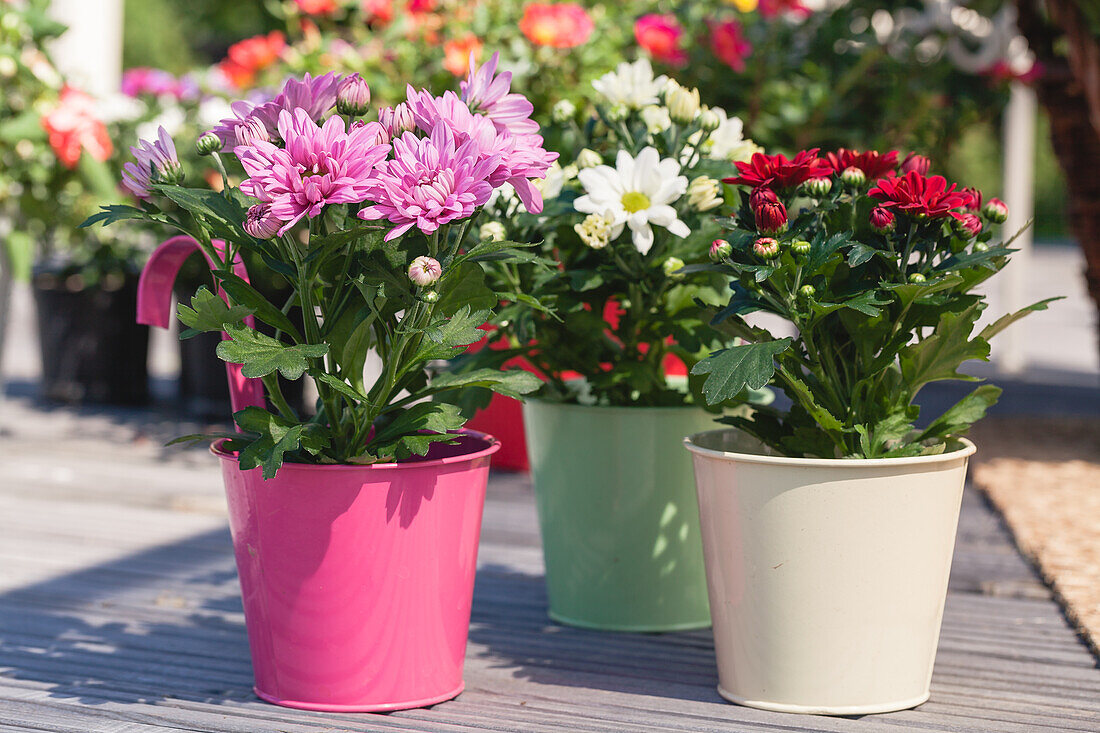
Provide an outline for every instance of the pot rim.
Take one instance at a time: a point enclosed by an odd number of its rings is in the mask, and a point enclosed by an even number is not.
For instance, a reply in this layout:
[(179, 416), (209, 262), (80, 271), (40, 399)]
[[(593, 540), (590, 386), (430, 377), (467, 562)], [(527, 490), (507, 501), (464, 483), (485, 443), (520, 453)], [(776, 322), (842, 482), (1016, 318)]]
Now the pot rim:
[(961, 444), (961, 448), (940, 454), (905, 457), (863, 459), (859, 458), (803, 458), (772, 455), (763, 455), (711, 449), (696, 444), (695, 440), (702, 436), (723, 433), (741, 432), (734, 428), (726, 428), (700, 432), (683, 438), (684, 446), (693, 453), (707, 457), (745, 463), (780, 465), (796, 467), (849, 468), (853, 466), (882, 467), (894, 467), (910, 465), (931, 464), (962, 458), (967, 458), (975, 453), (977, 449), (974, 443), (962, 436), (952, 438)]
[[(287, 462), (279, 469), (302, 470), (310, 472), (317, 471), (350, 471), (408, 469), (449, 465), (466, 462), (483, 457), (488, 457), (499, 450), (501, 446), (500, 440), (493, 436), (482, 432), (463, 428), (454, 432), (487, 442), (487, 446), (474, 452), (434, 459), (417, 461), (364, 464), (312, 464)], [(226, 439), (222, 438), (211, 444), (210, 452), (220, 459), (236, 463), (239, 458), (235, 455), (220, 448)]]

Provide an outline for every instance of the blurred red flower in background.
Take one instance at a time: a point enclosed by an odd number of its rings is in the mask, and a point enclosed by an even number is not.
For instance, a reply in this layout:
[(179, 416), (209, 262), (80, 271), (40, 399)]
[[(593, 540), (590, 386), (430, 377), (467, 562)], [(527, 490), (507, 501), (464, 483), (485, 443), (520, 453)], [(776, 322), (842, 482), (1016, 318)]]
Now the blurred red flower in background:
[(245, 39), (233, 45), (228, 49), (227, 58), (219, 64), (219, 69), (236, 88), (246, 88), (252, 85), (258, 72), (274, 64), (279, 58), (286, 45), (284, 34), (278, 31), (273, 31), (266, 35), (260, 35)]
[(367, 22), (377, 22), (383, 24), (388, 24), (394, 19), (394, 9), (392, 0), (361, 0), (361, 12)]
[(773, 18), (779, 15), (790, 13), (804, 18), (812, 14), (812, 10), (804, 5), (798, 0), (760, 0), (758, 7), (760, 14), (765, 18)]
[(327, 15), (335, 13), (340, 8), (335, 0), (295, 0), (296, 5), (302, 13), (310, 15)]
[(735, 71), (742, 72), (745, 68), (745, 60), (751, 52), (752, 48), (751, 44), (744, 38), (741, 25), (736, 20), (728, 20), (721, 22), (710, 22), (710, 43), (713, 51), (717, 57)]
[(673, 14), (649, 14), (641, 17), (635, 23), (634, 32), (637, 43), (649, 53), (656, 60), (673, 65), (683, 65), (688, 61), (687, 53), (679, 46), (685, 32)]
[(113, 154), (113, 147), (105, 125), (97, 117), (93, 98), (85, 93), (66, 85), (61, 92), (58, 105), (40, 118), (40, 123), (48, 135), (49, 144), (64, 166), (71, 169), (78, 164), (83, 149), (97, 160), (105, 161)]
[(583, 7), (574, 3), (545, 4), (541, 3), (531, 3), (524, 8), (524, 13), (519, 23), (520, 30), (530, 41), (536, 45), (558, 48), (571, 48), (584, 44), (589, 38), (594, 28), (593, 21)]

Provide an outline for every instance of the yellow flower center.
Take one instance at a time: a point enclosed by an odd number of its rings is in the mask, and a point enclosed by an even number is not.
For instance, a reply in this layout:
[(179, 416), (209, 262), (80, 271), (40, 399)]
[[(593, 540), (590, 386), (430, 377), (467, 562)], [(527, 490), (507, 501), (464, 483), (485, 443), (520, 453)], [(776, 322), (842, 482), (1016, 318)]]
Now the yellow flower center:
[(626, 211), (632, 213), (649, 208), (651, 202), (648, 196), (640, 192), (627, 192), (622, 197), (621, 202)]

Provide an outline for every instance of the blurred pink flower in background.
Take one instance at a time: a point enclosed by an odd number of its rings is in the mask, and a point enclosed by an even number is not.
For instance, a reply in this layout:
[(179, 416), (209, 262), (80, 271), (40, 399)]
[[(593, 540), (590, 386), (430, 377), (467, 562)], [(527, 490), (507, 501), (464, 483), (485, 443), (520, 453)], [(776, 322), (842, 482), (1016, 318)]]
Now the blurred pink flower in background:
[(655, 59), (665, 63), (678, 66), (686, 63), (689, 57), (680, 45), (685, 31), (673, 14), (647, 14), (636, 20), (634, 31), (636, 42)]
[(594, 28), (592, 19), (583, 7), (575, 3), (531, 3), (525, 7), (523, 16), (519, 22), (519, 29), (530, 41), (536, 45), (558, 48), (571, 48), (584, 44), (589, 38)]
[(336, 12), (340, 8), (335, 0), (295, 0), (296, 5), (301, 12), (308, 15), (330, 15)]
[(791, 14), (796, 17), (805, 18), (812, 14), (812, 10), (801, 3), (800, 0), (760, 0), (758, 7), (760, 14), (765, 18), (772, 18), (784, 14)]

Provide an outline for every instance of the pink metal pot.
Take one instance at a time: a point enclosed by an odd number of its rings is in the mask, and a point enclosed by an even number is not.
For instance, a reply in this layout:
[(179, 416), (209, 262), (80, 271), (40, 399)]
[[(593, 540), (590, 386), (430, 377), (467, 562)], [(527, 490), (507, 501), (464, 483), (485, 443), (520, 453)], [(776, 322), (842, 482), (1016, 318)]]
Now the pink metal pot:
[(235, 455), (212, 448), (221, 461), (255, 678), (255, 692), (264, 700), (290, 707), (322, 711), (384, 711), (422, 707), (453, 698), (461, 692), (481, 520), (491, 456), (501, 445), (485, 433), (466, 432), (455, 446), (436, 444), (424, 461), (364, 466), (284, 464), (274, 479), (263, 481), (260, 470), (241, 471)]

